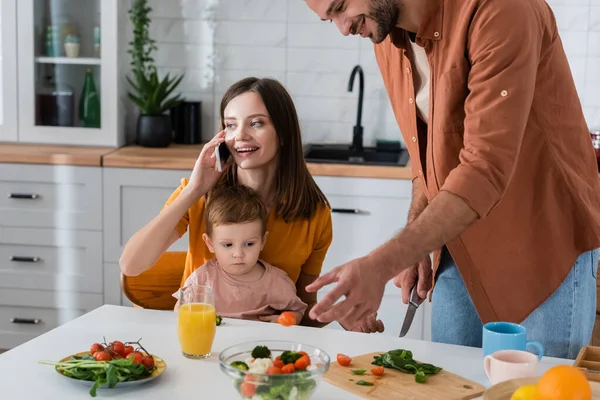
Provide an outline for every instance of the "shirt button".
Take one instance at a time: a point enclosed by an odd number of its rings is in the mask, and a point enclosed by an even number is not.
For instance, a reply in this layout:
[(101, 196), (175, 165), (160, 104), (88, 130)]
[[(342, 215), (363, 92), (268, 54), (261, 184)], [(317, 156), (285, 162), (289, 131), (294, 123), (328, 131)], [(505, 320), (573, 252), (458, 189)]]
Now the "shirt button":
[(418, 170), (418, 174), (421, 175), (422, 175), (422, 170)]
[(434, 37), (436, 37), (436, 38), (440, 36), (440, 33), (437, 31), (434, 32)]
[(501, 92), (501, 96), (504, 97), (506, 97), (508, 94), (507, 90), (502, 90)]
[(411, 70), (408, 66), (406, 69), (406, 73), (409, 74), (410, 74)]
[(418, 141), (417, 140), (417, 139), (414, 135), (412, 138), (413, 143), (414, 142)]
[(409, 103), (412, 104), (413, 104), (414, 101), (413, 98), (409, 98)]

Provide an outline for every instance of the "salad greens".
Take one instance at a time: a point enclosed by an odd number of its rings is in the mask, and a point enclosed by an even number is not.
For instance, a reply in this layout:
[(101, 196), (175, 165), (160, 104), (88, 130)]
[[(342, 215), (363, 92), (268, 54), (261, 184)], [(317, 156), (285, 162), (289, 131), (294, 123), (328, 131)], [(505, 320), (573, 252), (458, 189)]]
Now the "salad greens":
[(427, 375), (433, 375), (439, 373), (442, 369), (431, 364), (421, 363), (417, 362), (413, 358), (412, 352), (408, 350), (398, 349), (374, 357), (372, 364), (388, 368), (392, 368), (408, 374), (415, 374), (415, 381), (418, 383), (425, 383)]
[(222, 324), (222, 317), (218, 315), (216, 317), (216, 325), (219, 326)]
[(113, 388), (117, 383), (136, 380), (150, 376), (156, 367), (147, 368), (142, 364), (134, 364), (134, 357), (115, 359), (108, 361), (96, 361), (92, 355), (86, 355), (84, 356), (72, 356), (69, 360), (62, 362), (39, 361), (40, 364), (50, 365), (54, 365), (57, 371), (65, 376), (80, 380), (93, 381), (94, 383), (89, 392), (92, 397), (96, 397), (96, 393), (97, 389), (107, 384), (109, 388)]
[(374, 383), (362, 380), (360, 380), (356, 382), (357, 385), (364, 386), (374, 386)]
[(364, 369), (360, 369), (362, 370), (351, 370), (352, 374), (355, 375), (363, 375), (368, 371)]

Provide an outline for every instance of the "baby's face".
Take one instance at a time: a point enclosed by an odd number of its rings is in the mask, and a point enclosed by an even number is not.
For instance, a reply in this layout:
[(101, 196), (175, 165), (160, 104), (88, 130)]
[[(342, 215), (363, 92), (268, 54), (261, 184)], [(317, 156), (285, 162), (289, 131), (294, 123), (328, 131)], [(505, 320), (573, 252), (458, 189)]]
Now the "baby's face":
[(259, 254), (263, 247), (266, 237), (262, 232), (263, 227), (260, 221), (254, 221), (249, 223), (214, 226), (211, 237), (204, 236), (205, 240), (210, 251), (214, 253), (220, 266), (229, 274), (238, 276), (248, 273), (254, 266), (259, 258)]

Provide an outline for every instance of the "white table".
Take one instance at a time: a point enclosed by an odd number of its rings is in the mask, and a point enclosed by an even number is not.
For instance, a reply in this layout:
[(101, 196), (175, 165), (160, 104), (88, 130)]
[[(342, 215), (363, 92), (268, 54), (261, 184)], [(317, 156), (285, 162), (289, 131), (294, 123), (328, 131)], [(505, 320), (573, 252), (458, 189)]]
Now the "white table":
[[(102, 335), (108, 340), (136, 340), (141, 337), (145, 348), (163, 358), (167, 364), (167, 369), (162, 376), (148, 383), (131, 388), (100, 390), (97, 398), (149, 399), (239, 399), (230, 379), (219, 370), (218, 355), (208, 360), (188, 360), (181, 355), (176, 328), (176, 313), (169, 311), (158, 311), (105, 305), (7, 352), (0, 356), (0, 398), (26, 400), (33, 399), (60, 400), (92, 398), (87, 394), (89, 387), (68, 380), (58, 375), (51, 366), (37, 364), (38, 360), (58, 360), (70, 354), (87, 350), (92, 343), (102, 341)], [(486, 386), (490, 386), (482, 367), (481, 349), (441, 344), (373, 334), (369, 335), (323, 328), (285, 327), (274, 324), (227, 319), (224, 325), (218, 327), (213, 349), (216, 353), (231, 345), (247, 341), (266, 340), (286, 340), (308, 344), (324, 349), (333, 359), (338, 352), (353, 355), (402, 348), (410, 349), (418, 360), (434, 364)], [(352, 394), (322, 381), (312, 399), (345, 400), (355, 398)], [(540, 374), (555, 364), (563, 363), (572, 364), (569, 360), (544, 358), (540, 366)]]

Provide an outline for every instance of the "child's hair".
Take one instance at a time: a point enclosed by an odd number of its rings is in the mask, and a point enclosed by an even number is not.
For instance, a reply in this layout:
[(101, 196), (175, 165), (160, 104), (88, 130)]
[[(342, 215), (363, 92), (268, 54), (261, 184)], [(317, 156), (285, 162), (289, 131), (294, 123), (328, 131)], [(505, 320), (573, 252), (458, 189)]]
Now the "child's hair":
[(207, 201), (205, 216), (206, 220), (206, 234), (211, 237), (213, 226), (246, 223), (256, 221), (260, 221), (263, 229), (263, 234), (266, 232), (267, 210), (258, 194), (253, 190), (245, 185), (239, 185), (217, 187), (210, 191)]

